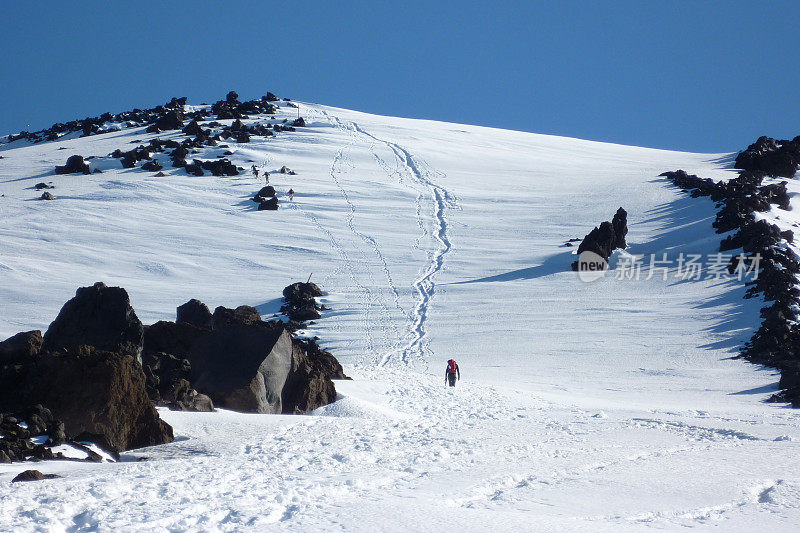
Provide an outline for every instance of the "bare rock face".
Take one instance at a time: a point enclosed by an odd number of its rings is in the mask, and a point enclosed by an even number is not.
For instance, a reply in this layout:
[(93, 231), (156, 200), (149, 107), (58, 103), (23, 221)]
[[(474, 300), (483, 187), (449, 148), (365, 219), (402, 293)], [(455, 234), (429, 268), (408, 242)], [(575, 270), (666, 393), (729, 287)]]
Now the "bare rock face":
[(56, 319), (50, 326), (44, 336), (43, 351), (73, 351), (82, 346), (92, 346), (100, 350), (129, 354), (138, 358), (141, 352), (143, 337), (143, 327), (130, 304), (130, 300), (125, 289), (118, 287), (109, 287), (99, 282), (92, 286), (79, 288), (75, 297), (64, 305)]
[(12, 411), (23, 411), (29, 406), (39, 404), (50, 410), (54, 418), (63, 422), (66, 436), (78, 436), (102, 443), (115, 452), (171, 442), (173, 438), (172, 428), (160, 419), (145, 390), (145, 376), (138, 361), (129, 353), (111, 352), (87, 346), (71, 350), (41, 354), (28, 364), (2, 367), (0, 371), (0, 409)]
[(0, 342), (0, 366), (8, 364), (13, 364), (23, 362), (38, 354), (41, 348), (43, 341), (41, 331), (35, 329), (34, 331), (22, 332), (15, 335), (4, 341)]
[(283, 413), (281, 396), (284, 385), (292, 367), (292, 340), (281, 323), (269, 323), (255, 320), (252, 315), (243, 311), (218, 308), (214, 314), (214, 328), (211, 333), (198, 339), (191, 348), (188, 358), (192, 367), (192, 384), (198, 390), (210, 396), (216, 406), (243, 412), (264, 413)]

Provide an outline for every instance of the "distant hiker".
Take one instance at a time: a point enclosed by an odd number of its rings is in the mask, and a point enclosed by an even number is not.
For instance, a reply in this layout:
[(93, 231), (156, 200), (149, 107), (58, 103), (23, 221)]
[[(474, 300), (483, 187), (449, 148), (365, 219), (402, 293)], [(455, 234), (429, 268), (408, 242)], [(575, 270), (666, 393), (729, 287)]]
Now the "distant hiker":
[(460, 380), (460, 371), (458, 365), (453, 359), (449, 359), (447, 363), (445, 382), (449, 384), (450, 387), (455, 387), (457, 380)]
[(294, 200), (293, 199), (295, 192), (294, 190), (290, 188), (290, 191), (289, 189), (288, 193), (290, 197), (290, 200)]
[(254, 163), (251, 167), (251, 170), (253, 174), (257, 179), (259, 171)]
[(265, 183), (267, 185), (269, 185), (269, 173), (266, 171), (264, 171)]

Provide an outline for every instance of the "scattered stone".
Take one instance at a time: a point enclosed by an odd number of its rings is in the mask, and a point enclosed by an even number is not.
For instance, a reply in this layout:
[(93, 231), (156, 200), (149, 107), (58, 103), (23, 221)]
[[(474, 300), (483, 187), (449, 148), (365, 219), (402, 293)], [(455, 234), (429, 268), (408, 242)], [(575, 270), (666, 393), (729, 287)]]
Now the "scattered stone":
[(45, 192), (41, 195), (40, 200), (53, 200), (55, 199), (53, 195), (49, 192)]
[(43, 182), (39, 182), (41, 183), (37, 183), (34, 187), (36, 190), (49, 189), (55, 188), (51, 185), (49, 185)]
[(151, 160), (142, 165), (142, 169), (146, 171), (150, 171), (155, 172), (162, 170), (163, 167), (157, 161), (153, 160)]
[(12, 483), (17, 482), (40, 481), (40, 480), (60, 478), (61, 476), (54, 474), (44, 474), (37, 470), (26, 470), (19, 474), (14, 478), (12, 479)]

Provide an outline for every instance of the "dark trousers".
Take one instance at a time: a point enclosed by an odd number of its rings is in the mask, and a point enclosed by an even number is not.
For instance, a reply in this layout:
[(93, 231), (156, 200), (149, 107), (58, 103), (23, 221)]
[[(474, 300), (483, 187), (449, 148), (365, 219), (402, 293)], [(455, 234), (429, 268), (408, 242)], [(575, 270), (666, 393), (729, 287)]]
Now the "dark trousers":
[(448, 373), (448, 378), (449, 386), (454, 387), (455, 387), (456, 383), (456, 377), (457, 377), (456, 373), (450, 373), (449, 375)]

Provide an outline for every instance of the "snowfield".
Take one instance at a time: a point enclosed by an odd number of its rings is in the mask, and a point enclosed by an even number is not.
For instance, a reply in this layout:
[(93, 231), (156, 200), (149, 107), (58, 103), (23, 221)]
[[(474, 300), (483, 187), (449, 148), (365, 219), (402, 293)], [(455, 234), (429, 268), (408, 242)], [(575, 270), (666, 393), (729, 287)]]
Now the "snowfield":
[[(732, 155), (679, 153), (446, 123), (386, 117), (300, 103), (307, 127), (242, 144), (229, 142), (233, 163), (270, 171), (281, 202), (278, 212), (258, 211), (250, 198), (264, 183), (248, 173), (235, 177), (189, 176), (160, 154), (167, 176), (122, 167), (107, 154), (156, 138), (183, 138), (179, 132), (148, 134), (139, 128), (33, 145), (18, 140), (0, 149), (0, 339), (24, 330), (45, 329), (77, 288), (99, 281), (126, 288), (141, 321), (174, 320), (175, 307), (194, 297), (214, 306), (254, 305), (266, 319), (278, 311), (282, 287), (310, 276), (328, 293), (321, 301), (330, 309), (308, 331), (340, 360), (354, 381), (336, 383), (341, 400), (306, 416), (159, 412), (175, 428), (175, 443), (124, 453), (121, 462), (96, 464), (65, 462), (0, 465), (0, 530), (204, 531), (258, 529), (376, 531), (519, 530), (617, 531), (695, 527), (734, 531), (794, 531), (800, 521), (800, 423), (795, 410), (762, 401), (776, 390), (777, 372), (731, 358), (759, 324), (759, 299), (744, 300), (744, 283), (735, 279), (684, 280), (643, 272), (641, 279), (616, 279), (614, 270), (596, 282), (583, 283), (568, 267), (575, 257), (565, 241), (583, 236), (622, 206), (628, 211), (628, 251), (615, 253), (612, 268), (628, 254), (715, 254), (722, 236), (713, 232), (714, 205), (708, 198), (692, 199), (657, 174), (678, 169), (716, 179), (733, 178)], [(53, 170), (73, 154), (100, 156), (88, 162), (102, 174), (55, 176)], [(33, 483), (9, 483), (18, 472), (33, 467), (64, 478)], [(445, 361), (456, 358), (464, 378), (454, 390), (444, 387)], [(766, 216), (783, 227), (793, 229), (800, 216), (775, 209)], [(53, 181), (55, 201), (39, 201), (34, 184)], [(211, 159), (227, 150), (218, 146), (193, 156)], [(296, 118), (298, 110), (282, 106), (278, 118)], [(298, 172), (293, 176), (275, 173), (283, 164)]]

